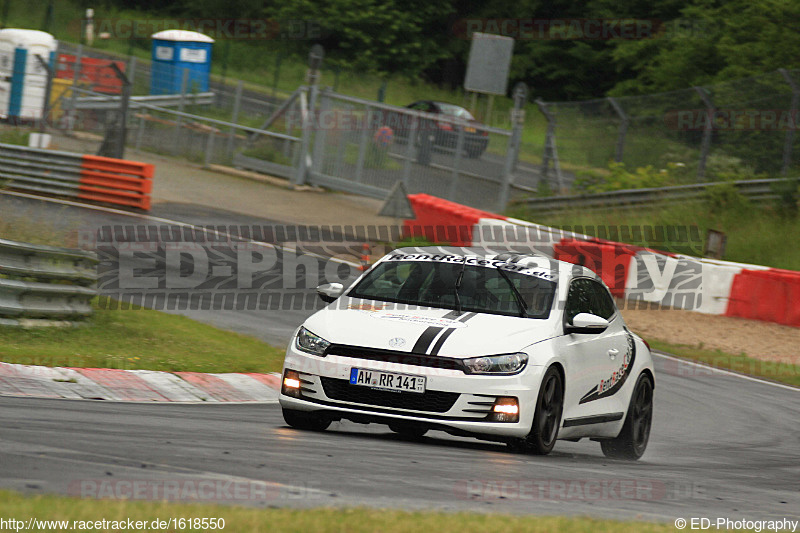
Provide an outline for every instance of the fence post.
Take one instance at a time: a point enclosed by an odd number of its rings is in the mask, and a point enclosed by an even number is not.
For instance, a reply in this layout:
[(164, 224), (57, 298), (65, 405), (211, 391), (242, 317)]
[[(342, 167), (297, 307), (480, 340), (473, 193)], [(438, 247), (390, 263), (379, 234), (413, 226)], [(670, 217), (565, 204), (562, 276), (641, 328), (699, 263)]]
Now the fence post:
[(514, 178), (513, 173), (517, 163), (520, 146), (525, 114), (524, 106), (528, 97), (528, 86), (523, 82), (518, 82), (513, 89), (514, 106), (511, 113), (512, 132), (508, 142), (507, 151), (504, 166), (500, 192), (498, 198), (497, 211), (501, 212), (505, 211), (509, 200), (510, 188)]
[(715, 109), (712, 101), (706, 90), (703, 87), (697, 86), (693, 88), (699, 95), (706, 107), (707, 113), (701, 145), (701, 149), (700, 158), (698, 162), (698, 166), (697, 177), (699, 181), (705, 181), (705, 175), (707, 160), (710, 149)]
[(46, 124), (48, 119), (48, 115), (50, 111), (50, 96), (52, 89), (52, 85), (53, 71), (50, 65), (40, 54), (36, 54), (36, 58), (46, 73), (46, 79), (44, 97), (42, 105), (42, 110), (39, 128), (41, 133), (46, 133)]
[(109, 66), (122, 85), (122, 91), (119, 110), (114, 115), (113, 113), (108, 115), (112, 120), (106, 122), (106, 129), (103, 141), (97, 155), (108, 157), (123, 159), (127, 137), (127, 119), (131, 89), (131, 85), (128, 79), (115, 62), (111, 62)]
[(77, 102), (78, 94), (76, 89), (79, 81), (82, 60), (83, 48), (82, 44), (78, 44), (77, 52), (75, 58), (73, 77), (73, 81), (71, 93), (71, 104), (69, 113), (69, 117), (67, 121), (68, 130), (72, 133), (77, 115)]
[[(792, 162), (792, 152), (794, 136), (794, 128), (787, 128), (785, 135), (784, 148), (783, 147), (782, 175), (787, 175), (790, 166)], [(779, 71), (790, 87), (792, 92), (791, 104), (791, 116), (795, 121), (797, 118), (798, 100), (800, 97), (800, 88), (790, 74), (786, 69), (780, 68)]]
[(111, 67), (114, 71), (115, 75), (122, 81), (122, 90), (120, 106), (120, 131), (118, 139), (118, 149), (116, 157), (120, 159), (124, 159), (124, 153), (127, 140), (127, 124), (130, 99), (132, 88), (132, 84), (123, 72), (119, 68), (116, 63), (112, 62)]
[(215, 131), (213, 126), (211, 126), (206, 143), (204, 161), (204, 168), (209, 168), (211, 163), (212, 154), (214, 146)]
[(137, 62), (137, 58), (134, 56), (130, 56), (128, 65), (127, 70), (127, 76), (130, 83), (132, 85), (134, 84)]
[[(234, 99), (233, 109), (231, 117), (231, 122), (235, 124), (237, 123), (240, 110), (243, 87), (243, 81), (239, 80), (237, 84)], [(227, 147), (226, 151), (229, 158), (233, 157), (235, 133), (235, 128), (231, 126), (227, 142)]]
[[(312, 160), (317, 169), (321, 169), (325, 158), (325, 147), (327, 131), (321, 124), (320, 127), (316, 133), (312, 154)], [(327, 87), (320, 92), (320, 115), (324, 116), (331, 110), (331, 92), (329, 87)]]
[(629, 125), (629, 118), (617, 101), (612, 97), (606, 98), (621, 120), (619, 128), (617, 141), (615, 151), (615, 161), (619, 163), (623, 161), (623, 155), (624, 151), (625, 139)]
[(318, 94), (319, 71), (324, 55), (324, 49), (320, 44), (316, 44), (311, 47), (309, 55), (309, 68), (307, 74), (307, 79), (309, 84), (308, 99), (308, 107), (303, 122), (303, 130), (301, 140), (301, 147), (299, 163), (294, 176), (293, 185), (302, 185), (306, 183), (307, 179), (307, 174), (313, 164), (308, 152), (311, 142), (312, 132), (315, 120), (317, 92)]
[(549, 180), (549, 171), (550, 161), (552, 160), (554, 164), (554, 168), (556, 172), (557, 186), (560, 194), (564, 192), (563, 181), (560, 167), (560, 163), (557, 152), (556, 135), (556, 122), (555, 117), (548, 108), (548, 104), (537, 98), (535, 102), (547, 121), (547, 127), (542, 166), (542, 179)]

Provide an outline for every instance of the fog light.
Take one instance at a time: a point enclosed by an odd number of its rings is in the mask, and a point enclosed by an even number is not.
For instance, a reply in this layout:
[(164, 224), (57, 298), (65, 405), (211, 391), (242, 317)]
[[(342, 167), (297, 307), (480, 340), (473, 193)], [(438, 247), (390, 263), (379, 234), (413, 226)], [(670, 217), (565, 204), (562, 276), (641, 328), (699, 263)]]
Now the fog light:
[(492, 408), (492, 412), (489, 416), (490, 420), (497, 422), (514, 423), (519, 421), (519, 410), (518, 399), (515, 397), (498, 397), (495, 402)]
[(286, 370), (284, 374), (281, 391), (282, 394), (294, 397), (300, 397), (301, 393), (300, 392), (301, 383), (299, 373), (296, 371), (290, 370)]

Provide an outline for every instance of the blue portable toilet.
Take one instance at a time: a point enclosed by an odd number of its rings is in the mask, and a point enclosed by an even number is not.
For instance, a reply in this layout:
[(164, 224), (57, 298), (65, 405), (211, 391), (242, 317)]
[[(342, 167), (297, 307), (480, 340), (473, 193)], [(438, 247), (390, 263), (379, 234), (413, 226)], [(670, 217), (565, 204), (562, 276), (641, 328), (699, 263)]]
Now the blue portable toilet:
[(201, 33), (191, 31), (174, 29), (161, 31), (152, 35), (152, 62), (150, 94), (156, 95), (167, 94), (179, 94), (181, 90), (184, 70), (188, 70), (187, 84), (186, 89), (187, 93), (205, 92), (209, 91), (209, 83), (212, 45), (213, 39)]
[(36, 120), (42, 117), (47, 86), (47, 70), (36, 57), (38, 55), (53, 68), (57, 42), (51, 34), (36, 30), (9, 28), (0, 30), (0, 118), (28, 120)]

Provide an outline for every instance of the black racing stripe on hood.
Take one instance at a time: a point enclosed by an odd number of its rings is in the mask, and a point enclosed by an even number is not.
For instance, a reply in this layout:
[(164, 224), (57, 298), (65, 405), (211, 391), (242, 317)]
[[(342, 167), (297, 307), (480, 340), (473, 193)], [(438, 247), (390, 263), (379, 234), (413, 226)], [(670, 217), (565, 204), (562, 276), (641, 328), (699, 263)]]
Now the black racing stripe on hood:
[(424, 331), (418, 339), (412, 349), (412, 353), (425, 354), (433, 340), (443, 328), (439, 327), (431, 326)]
[[(456, 328), (448, 328), (438, 339), (430, 353), (430, 355), (438, 355), (438, 354), (444, 343), (450, 335), (454, 332)], [(466, 322), (478, 313), (468, 313), (457, 321)]]

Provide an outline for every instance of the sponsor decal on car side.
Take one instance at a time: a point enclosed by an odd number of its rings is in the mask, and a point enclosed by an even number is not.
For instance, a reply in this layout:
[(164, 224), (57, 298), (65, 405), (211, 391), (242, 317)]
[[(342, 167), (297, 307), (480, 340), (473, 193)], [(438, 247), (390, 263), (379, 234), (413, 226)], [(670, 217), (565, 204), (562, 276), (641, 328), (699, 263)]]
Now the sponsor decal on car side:
[(632, 370), (636, 351), (633, 336), (629, 333), (626, 334), (628, 347), (620, 367), (616, 370), (606, 379), (600, 381), (600, 383), (584, 395), (578, 403), (581, 404), (607, 397), (612, 395), (619, 391), (630, 374)]

